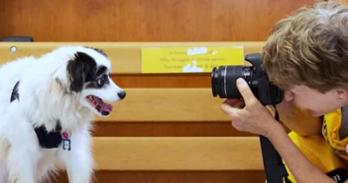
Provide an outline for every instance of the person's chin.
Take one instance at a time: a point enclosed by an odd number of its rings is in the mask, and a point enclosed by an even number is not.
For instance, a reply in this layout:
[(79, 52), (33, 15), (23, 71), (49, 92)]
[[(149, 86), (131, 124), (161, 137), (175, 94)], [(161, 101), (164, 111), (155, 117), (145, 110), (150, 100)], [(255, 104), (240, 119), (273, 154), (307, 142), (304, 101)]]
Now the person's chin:
[(316, 117), (320, 117), (324, 115), (322, 114), (314, 114), (311, 116)]
[(310, 114), (314, 117), (320, 117), (324, 115), (322, 112), (314, 111), (309, 110)]

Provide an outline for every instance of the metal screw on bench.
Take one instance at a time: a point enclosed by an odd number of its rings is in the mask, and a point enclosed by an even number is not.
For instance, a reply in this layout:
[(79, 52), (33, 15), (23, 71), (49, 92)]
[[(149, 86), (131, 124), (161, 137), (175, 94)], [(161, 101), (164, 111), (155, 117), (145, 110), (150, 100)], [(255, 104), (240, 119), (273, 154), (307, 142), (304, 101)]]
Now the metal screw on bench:
[(17, 51), (17, 47), (15, 46), (11, 46), (10, 48), (10, 52), (13, 53), (15, 53)]
[[(29, 36), (9, 36), (2, 38), (0, 41), (3, 42), (34, 42), (33, 37)], [(16, 53), (18, 49), (17, 48), (16, 46), (11, 46), (9, 50), (12, 53)]]

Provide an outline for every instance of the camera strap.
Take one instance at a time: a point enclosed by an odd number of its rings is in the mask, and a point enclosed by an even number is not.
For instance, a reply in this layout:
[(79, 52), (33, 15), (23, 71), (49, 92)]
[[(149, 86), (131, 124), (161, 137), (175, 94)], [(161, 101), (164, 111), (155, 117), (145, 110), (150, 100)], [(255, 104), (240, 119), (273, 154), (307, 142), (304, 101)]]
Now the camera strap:
[[(263, 162), (266, 175), (267, 183), (293, 183), (289, 180), (287, 171), (281, 157), (270, 141), (266, 137), (262, 136), (260, 136), (261, 149), (262, 149)], [(279, 115), (276, 109), (275, 114), (275, 118), (278, 122), (279, 120)]]

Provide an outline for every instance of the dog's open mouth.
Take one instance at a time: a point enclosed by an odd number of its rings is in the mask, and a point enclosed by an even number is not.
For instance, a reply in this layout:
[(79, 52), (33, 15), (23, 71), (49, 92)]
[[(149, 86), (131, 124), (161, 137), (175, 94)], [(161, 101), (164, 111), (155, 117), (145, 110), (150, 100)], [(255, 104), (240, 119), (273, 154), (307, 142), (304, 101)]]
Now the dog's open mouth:
[(100, 114), (105, 115), (103, 116), (109, 115), (112, 110), (112, 105), (110, 104), (105, 103), (102, 99), (93, 95), (90, 95), (86, 96), (86, 98), (89, 102)]

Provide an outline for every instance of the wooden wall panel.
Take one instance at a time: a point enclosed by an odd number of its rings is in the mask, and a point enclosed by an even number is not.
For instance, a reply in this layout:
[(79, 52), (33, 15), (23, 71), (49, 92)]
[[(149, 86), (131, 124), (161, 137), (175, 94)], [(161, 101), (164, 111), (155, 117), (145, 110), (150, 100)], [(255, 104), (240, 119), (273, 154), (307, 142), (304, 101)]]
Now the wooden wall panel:
[(32, 35), (36, 41), (252, 41), (265, 40), (273, 24), (278, 20), (304, 4), (311, 4), (317, 0), (298, 0), (294, 1), (284, 0), (254, 0), (250, 1), (242, 0), (74, 0), (52, 0), (48, 1), (16, 0), (7, 1), (3, 0), (0, 4), (0, 37), (11, 35)]

